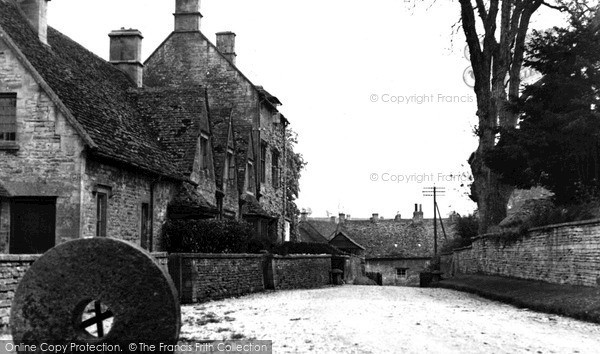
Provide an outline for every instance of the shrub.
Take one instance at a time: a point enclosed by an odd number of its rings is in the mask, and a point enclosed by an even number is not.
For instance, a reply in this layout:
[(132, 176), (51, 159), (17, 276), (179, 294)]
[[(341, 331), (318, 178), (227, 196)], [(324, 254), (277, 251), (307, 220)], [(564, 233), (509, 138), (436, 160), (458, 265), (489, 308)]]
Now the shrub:
[(458, 218), (455, 225), (456, 237), (448, 240), (443, 243), (441, 247), (441, 253), (450, 253), (455, 249), (469, 246), (472, 242), (472, 238), (478, 236), (478, 218), (474, 215), (469, 215), (464, 217), (460, 216)]
[(334, 255), (345, 254), (344, 252), (328, 244), (320, 243), (294, 242), (286, 242), (282, 244), (272, 248), (272, 253), (280, 255), (297, 254), (330, 254)]
[(220, 220), (210, 219), (208, 220), (171, 220), (166, 223), (163, 229), (163, 239), (167, 252), (174, 253), (258, 253), (267, 246), (259, 240), (253, 238), (252, 229), (249, 223), (233, 220)]

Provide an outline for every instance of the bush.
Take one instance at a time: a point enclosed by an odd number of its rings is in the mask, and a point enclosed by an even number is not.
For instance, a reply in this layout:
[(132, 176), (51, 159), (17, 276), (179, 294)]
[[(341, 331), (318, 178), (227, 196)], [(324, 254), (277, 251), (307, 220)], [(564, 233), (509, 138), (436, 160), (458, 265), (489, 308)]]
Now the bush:
[(443, 243), (441, 247), (441, 253), (449, 253), (456, 249), (466, 247), (472, 244), (472, 238), (478, 236), (478, 218), (474, 215), (469, 215), (464, 217), (460, 216), (458, 218), (455, 225), (456, 237), (448, 240)]
[(282, 244), (272, 248), (272, 253), (280, 255), (297, 254), (329, 254), (336, 255), (345, 254), (344, 252), (328, 244), (320, 243), (294, 242), (286, 242)]
[(251, 225), (245, 222), (233, 220), (222, 220), (210, 219), (208, 220), (171, 220), (166, 223), (163, 229), (163, 238), (167, 252), (174, 253), (258, 253), (267, 246), (253, 237)]

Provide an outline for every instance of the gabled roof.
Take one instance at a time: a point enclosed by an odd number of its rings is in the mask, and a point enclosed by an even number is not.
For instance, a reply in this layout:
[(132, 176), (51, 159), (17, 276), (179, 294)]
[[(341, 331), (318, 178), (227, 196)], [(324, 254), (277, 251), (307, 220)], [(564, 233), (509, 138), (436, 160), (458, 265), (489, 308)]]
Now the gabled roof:
[(188, 176), (192, 172), (197, 149), (198, 139), (202, 131), (210, 133), (207, 108), (205, 98), (205, 89), (199, 86), (190, 86), (183, 88), (174, 88), (164, 87), (135, 90), (132, 94), (136, 100), (138, 111), (141, 117), (157, 134), (156, 139), (159, 143), (170, 155), (180, 171)]
[(15, 2), (11, 0), (0, 0), (0, 38), (11, 46), (21, 61), (32, 73), (51, 98), (56, 96), (59, 109), (63, 109), (67, 119), (73, 119), (72, 123), (90, 149), (91, 155), (121, 163), (155, 173), (176, 178), (182, 178), (168, 153), (161, 148), (150, 128), (137, 116), (135, 104), (127, 93), (135, 87), (134, 83), (122, 72), (69, 38), (52, 28), (48, 28), (48, 46), (41, 43), (37, 35)]
[(270, 104), (272, 108), (276, 109), (277, 105), (282, 105), (278, 98), (272, 95), (261, 86), (255, 86), (259, 94), (259, 98), (264, 102), (265, 101)]
[(309, 218), (306, 223), (310, 224), (312, 228), (326, 239), (326, 240), (330, 240), (334, 235), (333, 235), (337, 228), (337, 224), (329, 220), (316, 220)]
[(345, 239), (357, 248), (365, 251), (365, 247), (358, 243), (347, 234), (347, 233), (340, 229), (339, 229), (334, 232), (334, 236), (333, 237), (329, 242), (331, 244), (335, 244), (335, 242), (341, 239)]
[(298, 230), (300, 237), (300, 242), (321, 243), (328, 243), (328, 239), (323, 236), (319, 231), (314, 228), (311, 222), (305, 221), (300, 221), (298, 225)]
[[(434, 248), (434, 242), (433, 222), (426, 220), (422, 222), (415, 222), (405, 219), (400, 221), (390, 220), (381, 220), (374, 222), (366, 220), (364, 221), (348, 220), (341, 224), (337, 232), (341, 231), (357, 243), (365, 247), (365, 255), (372, 258), (383, 257), (415, 258), (424, 257), (432, 257)], [(444, 226), (449, 238), (453, 238), (454, 230), (447, 220), (444, 220)], [(441, 246), (444, 237), (438, 221), (438, 247)]]

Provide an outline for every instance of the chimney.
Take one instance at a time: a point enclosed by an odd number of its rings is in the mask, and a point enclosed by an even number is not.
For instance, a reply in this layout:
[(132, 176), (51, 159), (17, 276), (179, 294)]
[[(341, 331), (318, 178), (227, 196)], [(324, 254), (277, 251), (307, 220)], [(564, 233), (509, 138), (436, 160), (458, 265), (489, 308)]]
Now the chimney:
[(377, 223), (379, 219), (379, 215), (378, 213), (374, 213), (373, 212), (372, 217), (371, 221), (374, 223)]
[(201, 18), (203, 17), (199, 11), (200, 5), (200, 0), (176, 0), (176, 7), (174, 15), (174, 29), (176, 32), (195, 31), (200, 31), (200, 26)]
[(142, 87), (143, 83), (143, 66), (141, 58), (141, 47), (143, 38), (140, 31), (133, 29), (126, 29), (122, 28), (119, 30), (114, 30), (109, 34), (110, 40), (110, 49), (109, 62), (127, 74), (133, 81), (137, 87)]
[(302, 211), (304, 212), (301, 212), (301, 216), (300, 221), (306, 222), (308, 218), (308, 213), (306, 211)]
[(47, 2), (51, 0), (19, 0), (18, 2), (21, 9), (30, 23), (33, 27), (39, 38), (42, 43), (47, 45), (47, 9), (48, 5)]
[(423, 217), (422, 206), (418, 204), (415, 204), (415, 210), (413, 214), (413, 222), (419, 222), (423, 220)]
[(340, 224), (345, 222), (346, 216), (344, 213), (339, 213), (339, 222)]
[(332, 223), (336, 223), (336, 217), (335, 216), (331, 216), (330, 219), (330, 220)]
[(401, 221), (401, 214), (398, 212), (394, 218), (395, 221)]
[(231, 63), (235, 65), (236, 58), (235, 47), (235, 40), (236, 34), (232, 32), (220, 32), (216, 34), (216, 44), (217, 48)]

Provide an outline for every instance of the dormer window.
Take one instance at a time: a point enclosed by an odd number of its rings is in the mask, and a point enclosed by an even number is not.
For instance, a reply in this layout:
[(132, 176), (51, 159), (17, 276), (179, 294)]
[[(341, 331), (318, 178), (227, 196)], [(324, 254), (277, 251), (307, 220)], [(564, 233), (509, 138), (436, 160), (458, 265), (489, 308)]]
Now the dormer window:
[(16, 118), (16, 111), (17, 93), (0, 93), (0, 144), (5, 143), (14, 143), (16, 140), (16, 133), (17, 129)]
[(209, 144), (208, 136), (203, 134), (202, 134), (200, 138), (200, 168), (204, 170), (208, 168)]
[(234, 154), (232, 149), (228, 149), (226, 155), (224, 170), (224, 184), (227, 184), (228, 181), (233, 180), (235, 173), (235, 167)]
[(254, 193), (255, 188), (254, 184), (255, 178), (254, 180), (255, 173), (254, 168), (254, 164), (252, 160), (248, 160), (247, 165), (245, 177), (246, 191), (249, 193)]

